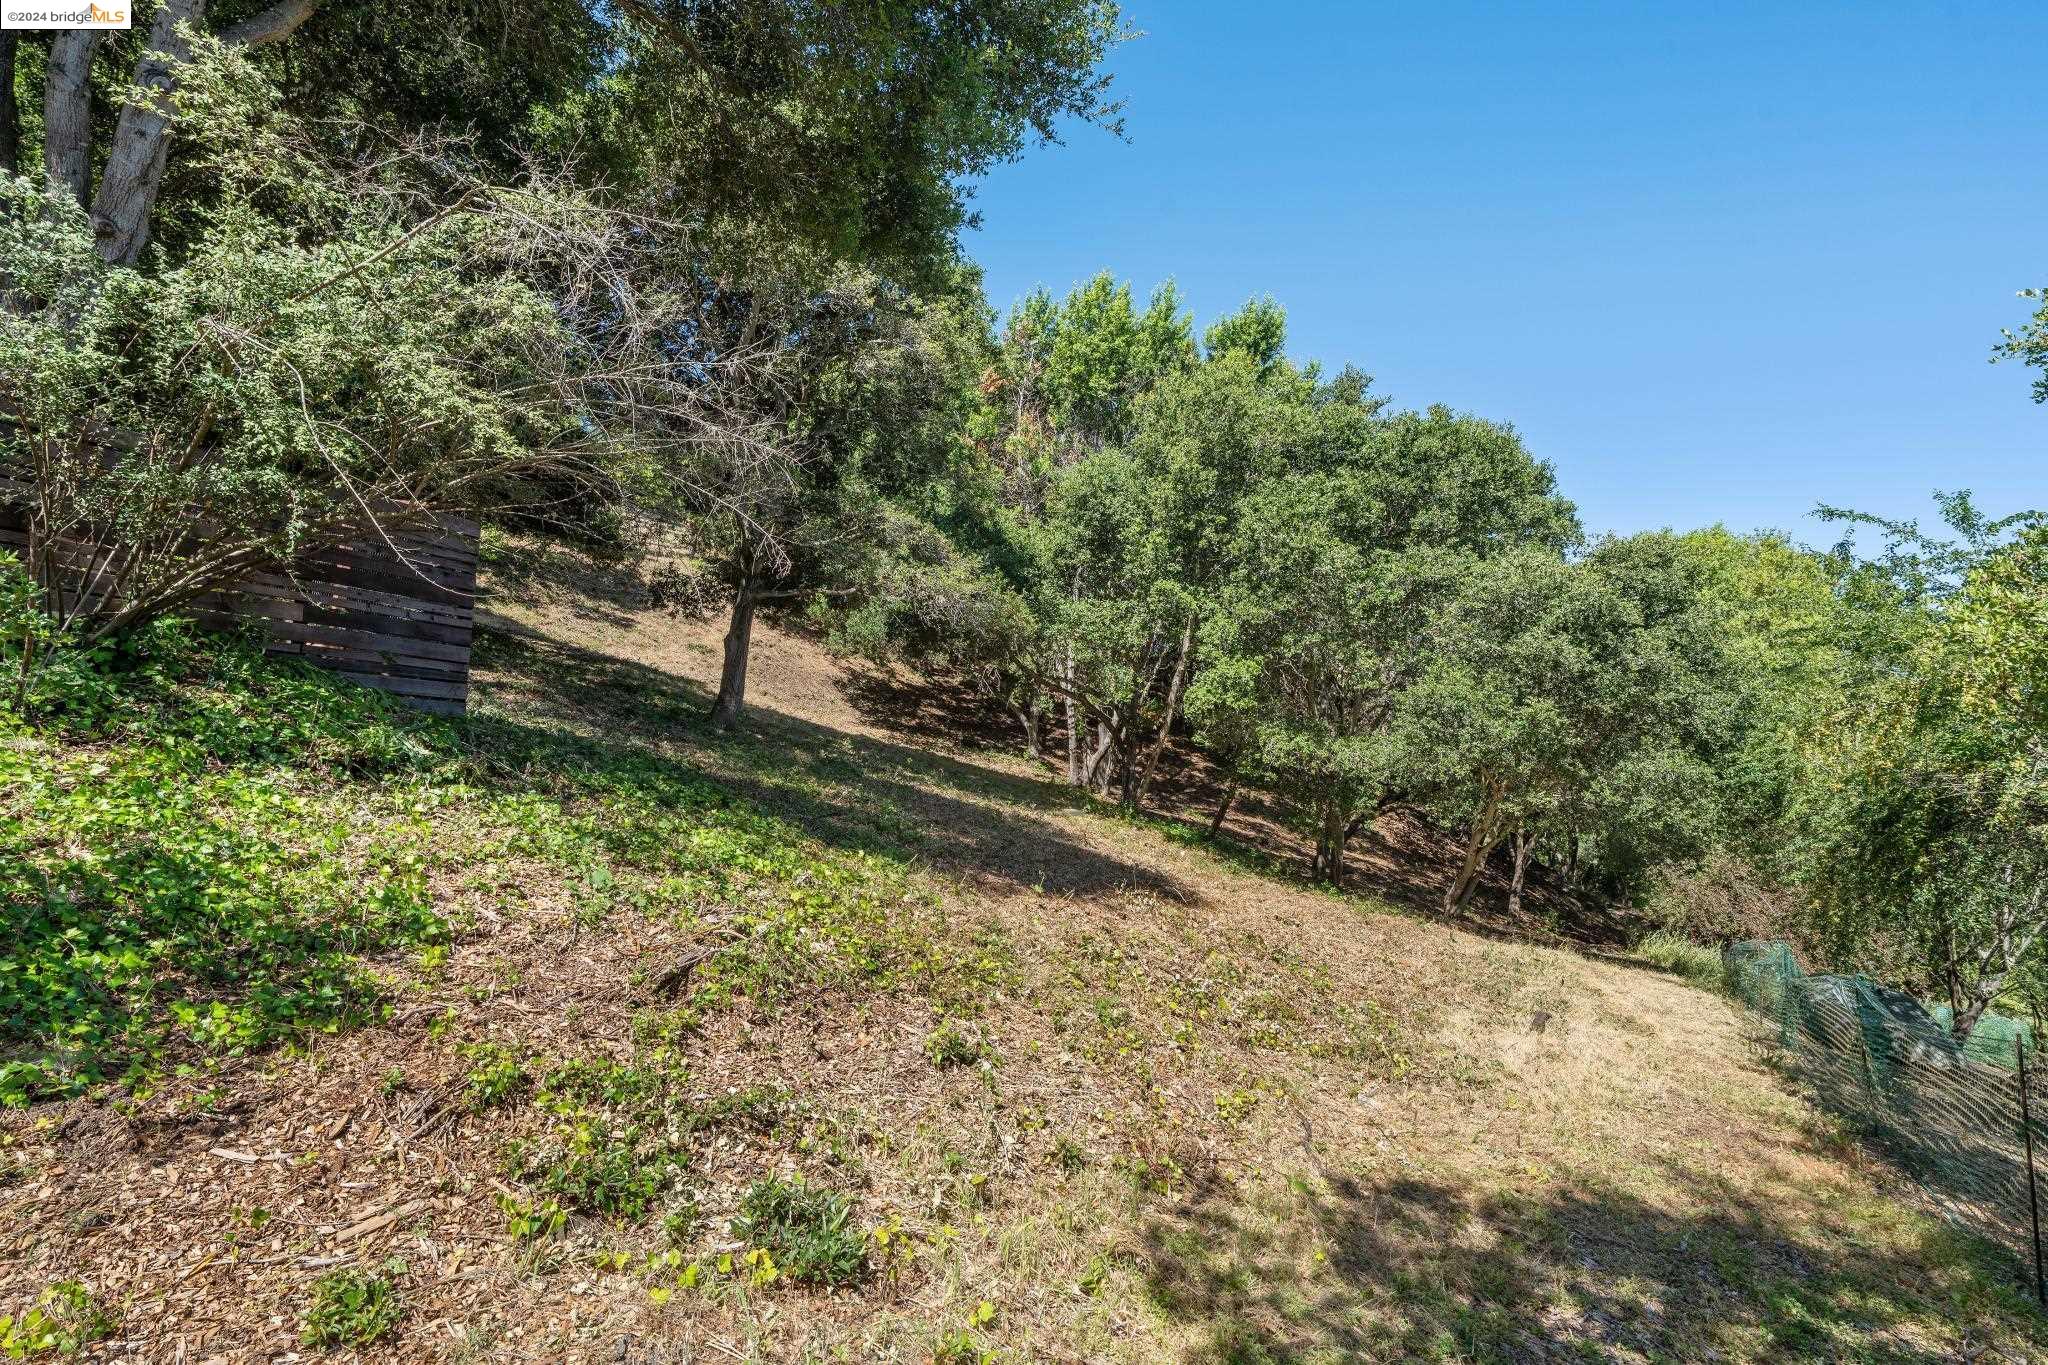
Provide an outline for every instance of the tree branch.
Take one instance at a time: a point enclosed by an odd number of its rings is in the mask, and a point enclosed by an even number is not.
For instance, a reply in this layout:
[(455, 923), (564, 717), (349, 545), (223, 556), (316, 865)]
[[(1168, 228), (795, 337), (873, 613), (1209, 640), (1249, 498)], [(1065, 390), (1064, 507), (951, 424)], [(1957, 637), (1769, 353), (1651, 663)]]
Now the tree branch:
[(278, 0), (275, 4), (242, 22), (228, 27), (218, 35), (225, 44), (255, 47), (266, 45), (288, 37), (312, 17), (319, 10), (320, 0)]

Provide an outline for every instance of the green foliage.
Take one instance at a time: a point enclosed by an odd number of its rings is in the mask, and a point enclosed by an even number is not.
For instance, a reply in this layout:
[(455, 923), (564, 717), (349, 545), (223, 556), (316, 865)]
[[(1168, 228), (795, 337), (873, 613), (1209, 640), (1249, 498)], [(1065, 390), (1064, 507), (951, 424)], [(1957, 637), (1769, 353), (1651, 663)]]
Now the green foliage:
[(2035, 288), (2021, 291), (2019, 296), (2040, 305), (2029, 321), (2019, 329), (2001, 329), (2003, 339), (1994, 351), (1994, 360), (2014, 359), (2041, 372), (2034, 381), (2033, 398), (2036, 403), (2048, 403), (2048, 290)]
[(1612, 843), (1634, 845), (1638, 867), (1665, 856), (1702, 853), (1713, 834), (1712, 759), (1733, 740), (1736, 709), (1728, 664), (1710, 601), (1702, 595), (1696, 567), (1671, 536), (1653, 535), (1603, 542), (1576, 564), (1539, 550), (1522, 550), (1481, 561), (1437, 628), (1438, 648), (1405, 700), (1399, 724), (1419, 782), (1436, 808), (1468, 828), (1465, 863), (1445, 895), (1448, 909), (1469, 897), (1481, 859), (1508, 833), (1561, 822), (1566, 828), (1604, 830)]
[(978, 1033), (949, 1020), (927, 1034), (922, 1043), (922, 1051), (934, 1066), (942, 1069), (975, 1065), (985, 1059), (992, 1059), (992, 1051)]
[(771, 1176), (752, 1185), (744, 1193), (733, 1225), (735, 1234), (772, 1253), (783, 1273), (798, 1281), (837, 1287), (857, 1283), (867, 1277), (866, 1238), (853, 1224), (851, 1207), (844, 1195)]
[(1633, 952), (1638, 957), (1706, 989), (1723, 990), (1729, 985), (1720, 950), (1666, 930), (1656, 930), (1634, 944)]
[(1810, 776), (1795, 807), (1796, 826), (1811, 850), (1809, 880), (1819, 900), (1822, 936), (1839, 953), (1895, 953), (1958, 1006), (1956, 1029), (1962, 1035), (2008, 986), (2037, 989), (2048, 909), (2048, 707), (2048, 528), (2037, 527), (1975, 556), (1957, 588), (1928, 619), (1895, 669), (1818, 726)]
[(388, 1261), (379, 1274), (359, 1269), (344, 1269), (327, 1273), (314, 1282), (301, 1340), (310, 1347), (370, 1346), (385, 1338), (407, 1314), (404, 1301), (391, 1276), (404, 1273), (403, 1261)]
[(120, 1327), (121, 1316), (101, 1303), (84, 1284), (76, 1280), (64, 1280), (50, 1286), (19, 1318), (0, 1314), (0, 1353), (14, 1360), (50, 1352), (67, 1355), (79, 1353), (91, 1345), (112, 1335)]
[(298, 669), (267, 665), (233, 646), (184, 658), (182, 672), (160, 660), (130, 678), (121, 710), (96, 700), (94, 730), (118, 742), (90, 747), (65, 745), (60, 732), (17, 731), (0, 756), (0, 900), (9, 905), (14, 942), (0, 965), (0, 1031), (13, 1055), (0, 1069), (0, 1102), (18, 1104), (39, 1095), (71, 1093), (102, 1080), (138, 1080), (172, 1051), (233, 1053), (370, 1017), (377, 993), (356, 963), (364, 952), (437, 941), (447, 930), (428, 902), (420, 856), (401, 842), (350, 846), (346, 819), (307, 794), (307, 780), (320, 770), (403, 771), (427, 753), (415, 736), (432, 727), (399, 722), (383, 699)]
[(471, 1109), (484, 1110), (505, 1104), (527, 1087), (529, 1080), (523, 1061), (514, 1050), (498, 1045), (484, 1044), (471, 1049), (472, 1064), (466, 1078), (467, 1099)]

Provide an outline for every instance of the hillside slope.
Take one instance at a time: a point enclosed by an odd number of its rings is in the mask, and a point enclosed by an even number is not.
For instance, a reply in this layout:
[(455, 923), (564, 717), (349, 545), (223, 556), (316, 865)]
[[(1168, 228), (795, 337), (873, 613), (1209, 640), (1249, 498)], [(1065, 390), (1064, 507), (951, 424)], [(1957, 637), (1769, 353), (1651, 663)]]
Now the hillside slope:
[[(1259, 872), (1156, 823), (1119, 821), (1013, 757), (888, 724), (874, 686), (796, 634), (759, 630), (749, 727), (723, 738), (700, 725), (718, 630), (648, 609), (629, 588), (593, 570), (565, 593), (531, 562), (502, 577), (473, 719), (459, 727), (374, 717), (351, 697), (274, 744), (234, 739), (268, 720), (261, 677), (193, 686), (146, 728), (17, 741), (6, 810), (44, 884), (97, 888), (82, 868), (136, 867), (131, 898), (151, 905), (170, 850), (197, 884), (243, 887), (244, 901), (190, 900), (195, 944), (147, 942), (157, 986), (124, 994), (120, 1046), (144, 1081), (135, 1097), (51, 1060), (0, 1132), (0, 1312), (35, 1310), (100, 1358), (554, 1361), (1702, 1360), (2040, 1358), (2048, 1334), (1983, 1253), (1917, 1213), (1769, 1068), (1748, 1019), (1722, 999), (1628, 963), (1482, 936)], [(257, 966), (208, 963), (201, 939), (244, 902), (278, 931)], [(190, 790), (177, 827), (105, 822), (115, 792)], [(12, 1035), (62, 1059), (56, 1022)], [(344, 951), (373, 977), (309, 971)], [(51, 1020), (102, 1017), (58, 992)]]

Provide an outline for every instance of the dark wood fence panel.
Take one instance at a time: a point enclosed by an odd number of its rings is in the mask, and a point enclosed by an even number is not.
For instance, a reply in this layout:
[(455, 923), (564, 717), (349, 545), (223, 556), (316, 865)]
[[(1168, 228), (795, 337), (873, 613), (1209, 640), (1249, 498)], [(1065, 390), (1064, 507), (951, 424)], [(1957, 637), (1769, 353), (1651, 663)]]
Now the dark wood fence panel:
[[(474, 522), (445, 517), (437, 534), (393, 536), (391, 544), (368, 538), (305, 556), (289, 574), (253, 574), (224, 591), (194, 601), (188, 614), (216, 629), (262, 620), (270, 653), (295, 656), (361, 684), (393, 694), (409, 705), (438, 713), (459, 714), (466, 708), (474, 613), (478, 528)], [(25, 555), (27, 536), (17, 513), (0, 506), (0, 547)]]

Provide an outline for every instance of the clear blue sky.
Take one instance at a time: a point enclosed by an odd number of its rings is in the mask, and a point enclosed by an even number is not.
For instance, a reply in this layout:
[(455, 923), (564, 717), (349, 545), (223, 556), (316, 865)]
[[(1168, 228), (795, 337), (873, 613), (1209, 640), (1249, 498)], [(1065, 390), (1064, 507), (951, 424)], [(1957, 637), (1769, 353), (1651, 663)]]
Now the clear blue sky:
[(2030, 370), (1986, 363), (1999, 328), (2026, 316), (2017, 289), (2048, 282), (2048, 3), (1964, 0), (1946, 4), (1849, 3), (1320, 3), (1130, 0), (1128, 16), (1144, 33), (1111, 61), (1129, 115), (1127, 143), (1084, 127), (988, 177), (975, 197), (984, 225), (966, 238), (999, 310), (1039, 282), (1059, 291), (1105, 267), (1140, 287), (1176, 277), (1201, 324), (1267, 291), (1287, 307), (1294, 356), (1360, 364), (1404, 407), (1438, 402), (1515, 424), (1597, 531), (1708, 524), (1782, 527), (1815, 544), (1832, 536), (1805, 514), (1820, 500), (1927, 518), (1931, 488), (1972, 487), (1989, 511), (2048, 504), (2048, 410), (2029, 401)]

